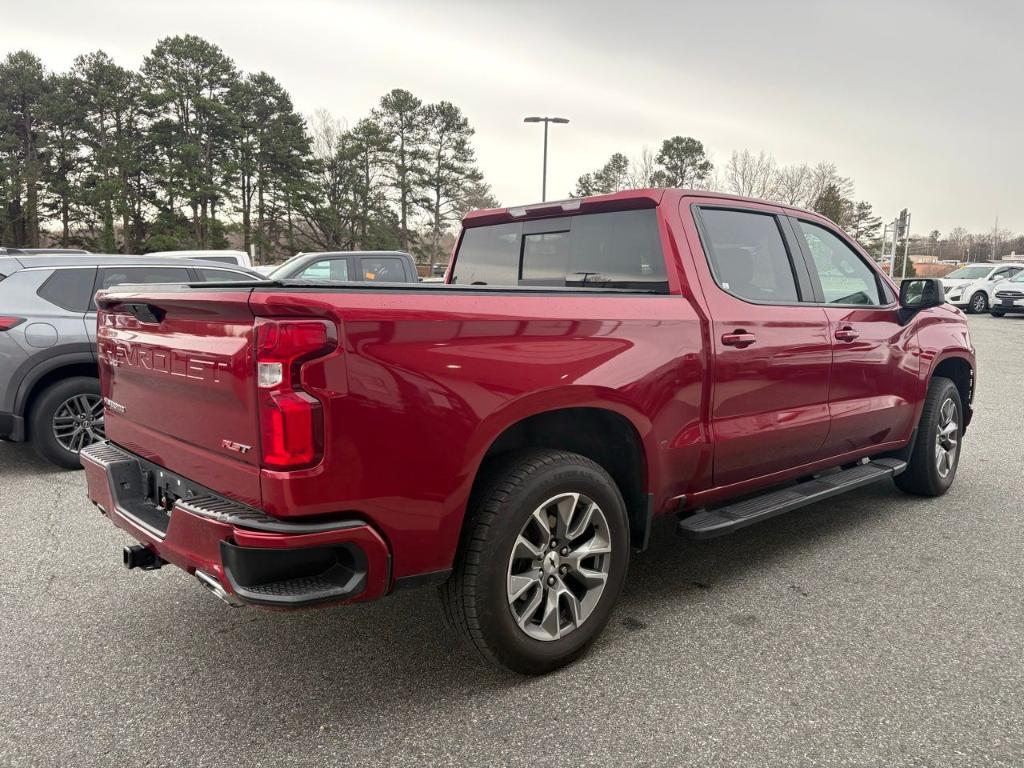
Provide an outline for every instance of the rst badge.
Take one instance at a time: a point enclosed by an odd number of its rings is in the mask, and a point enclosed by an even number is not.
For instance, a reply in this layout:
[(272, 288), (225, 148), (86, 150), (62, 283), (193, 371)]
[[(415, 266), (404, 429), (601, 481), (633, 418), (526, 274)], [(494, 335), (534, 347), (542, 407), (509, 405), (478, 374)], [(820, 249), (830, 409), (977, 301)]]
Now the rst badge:
[(238, 453), (245, 454), (251, 451), (252, 447), (248, 445), (226, 439), (223, 439), (221, 443), (222, 447)]

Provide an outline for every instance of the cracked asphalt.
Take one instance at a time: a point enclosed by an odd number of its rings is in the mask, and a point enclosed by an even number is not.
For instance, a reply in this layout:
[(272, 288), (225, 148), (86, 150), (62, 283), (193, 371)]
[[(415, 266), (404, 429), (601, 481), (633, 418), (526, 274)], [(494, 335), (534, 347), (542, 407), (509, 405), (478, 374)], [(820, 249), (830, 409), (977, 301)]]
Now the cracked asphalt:
[(625, 594), (605, 634), (578, 664), (543, 679), (523, 679), (481, 667), (445, 631), (432, 590), (401, 593), (374, 604), (293, 614), (228, 608), (175, 568), (131, 574), (120, 565), (120, 548), (129, 541), (86, 501), (82, 473), (64, 473), (45, 466), (26, 447), (0, 443), (0, 766), (19, 766), (591, 765), (728, 766), (1024, 766), (1024, 471), (1024, 353), (1024, 317), (999, 319), (969, 318), (981, 364), (976, 418), (966, 437), (958, 480), (939, 501), (904, 497), (888, 483), (787, 515), (712, 542), (694, 543), (674, 538), (670, 519), (658, 526), (651, 550), (633, 560)]

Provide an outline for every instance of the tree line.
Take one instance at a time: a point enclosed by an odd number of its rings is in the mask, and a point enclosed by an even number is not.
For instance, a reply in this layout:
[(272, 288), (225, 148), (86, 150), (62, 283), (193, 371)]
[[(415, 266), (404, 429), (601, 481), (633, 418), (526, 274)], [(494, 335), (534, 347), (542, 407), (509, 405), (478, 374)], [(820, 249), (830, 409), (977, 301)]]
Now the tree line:
[[(446, 261), (454, 227), (467, 210), (498, 205), (478, 168), (472, 143), (474, 130), (460, 109), (448, 101), (426, 104), (405, 89), (390, 90), (369, 114), (350, 126), (321, 110), (306, 118), (297, 112), (286, 89), (271, 74), (241, 72), (219, 47), (199, 37), (188, 35), (160, 39), (136, 71), (121, 66), (101, 50), (78, 56), (67, 72), (49, 72), (33, 53), (18, 50), (0, 61), (0, 245), (34, 247), (44, 244), (128, 253), (187, 248), (254, 248), (259, 263), (306, 250), (403, 248), (423, 261)], [(873, 255), (881, 252), (881, 221), (868, 201), (856, 199), (853, 182), (830, 163), (782, 165), (766, 152), (734, 151), (723, 165), (716, 165), (697, 138), (675, 135), (631, 158), (616, 152), (603, 166), (579, 177), (572, 197), (643, 187), (708, 188), (817, 210), (845, 228)], [(1001, 229), (973, 234), (956, 226), (944, 238), (937, 232), (911, 237), (910, 252), (976, 262), (1024, 249), (1024, 237)]]
[[(570, 196), (577, 197), (595, 194), (605, 194), (636, 187), (679, 187), (711, 190), (770, 200), (815, 211), (826, 216), (845, 229), (874, 257), (882, 253), (883, 222), (868, 201), (856, 199), (852, 178), (841, 175), (834, 163), (780, 165), (773, 156), (762, 151), (756, 154), (748, 150), (733, 151), (723, 167), (716, 166), (700, 141), (692, 137), (674, 136), (663, 141), (656, 153), (645, 147), (633, 158), (615, 152), (603, 166), (580, 176)], [(968, 233), (964, 227), (956, 226), (944, 237), (937, 229), (926, 235), (910, 235), (909, 254), (934, 256), (941, 260), (982, 261), (1013, 253), (1024, 254), (1024, 236), (997, 227), (988, 232)], [(897, 242), (896, 272), (901, 270), (905, 240)], [(908, 274), (913, 274), (913, 266), (908, 263)]]
[(76, 246), (104, 252), (140, 253), (166, 249), (254, 247), (259, 262), (305, 250), (402, 248), (427, 261), (444, 258), (445, 237), (467, 209), (497, 205), (476, 164), (472, 126), (458, 107), (447, 101), (426, 104), (407, 90), (395, 89), (384, 95), (375, 109), (350, 127), (321, 110), (308, 121), (296, 111), (288, 91), (267, 72), (245, 73), (216, 45), (192, 34), (159, 39), (137, 72), (123, 67), (102, 51), (79, 55), (67, 72), (51, 72), (29, 51), (12, 52), (0, 64), (0, 244), (15, 247)]
[(827, 162), (781, 166), (766, 152), (733, 151), (724, 167), (719, 168), (712, 162), (702, 142), (692, 137), (674, 136), (663, 141), (656, 154), (645, 147), (633, 160), (616, 152), (603, 167), (579, 177), (573, 196), (613, 192), (634, 186), (655, 187), (679, 187), (714, 190), (738, 195), (765, 199), (818, 211), (846, 229), (870, 252), (877, 253), (880, 247), (881, 221), (867, 201), (855, 201), (853, 180), (839, 174), (835, 164)]

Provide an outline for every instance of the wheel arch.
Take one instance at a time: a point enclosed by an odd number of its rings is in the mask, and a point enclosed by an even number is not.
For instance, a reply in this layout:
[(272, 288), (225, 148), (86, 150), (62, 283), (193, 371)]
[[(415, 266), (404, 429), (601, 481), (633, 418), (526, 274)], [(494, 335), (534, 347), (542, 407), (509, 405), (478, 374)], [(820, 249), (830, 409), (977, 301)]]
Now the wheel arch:
[(94, 356), (90, 353), (71, 353), (48, 359), (32, 368), (22, 380), (15, 402), (15, 413), (26, 419), (26, 439), (31, 437), (28, 423), (33, 407), (39, 396), (47, 387), (60, 380), (74, 376), (86, 376), (98, 379), (98, 366)]
[(973, 415), (973, 401), (975, 389), (975, 372), (973, 360), (964, 355), (957, 352), (951, 352), (939, 357), (933, 365), (926, 384), (938, 376), (952, 380), (957, 387), (964, 410), (964, 428), (968, 427)]
[[(489, 438), (472, 465), (472, 489), (469, 494), (471, 498), (486, 461), (502, 454), (525, 448), (547, 448), (570, 451), (587, 457), (607, 471), (622, 493), (630, 523), (631, 545), (641, 549), (647, 545), (652, 511), (652, 490), (655, 486), (653, 455), (647, 443), (650, 439), (650, 423), (636, 411), (620, 403), (587, 399), (579, 402), (525, 411), (520, 407), (501, 421), (500, 428), (488, 430)], [(466, 525), (471, 510), (467, 509), (461, 526)]]

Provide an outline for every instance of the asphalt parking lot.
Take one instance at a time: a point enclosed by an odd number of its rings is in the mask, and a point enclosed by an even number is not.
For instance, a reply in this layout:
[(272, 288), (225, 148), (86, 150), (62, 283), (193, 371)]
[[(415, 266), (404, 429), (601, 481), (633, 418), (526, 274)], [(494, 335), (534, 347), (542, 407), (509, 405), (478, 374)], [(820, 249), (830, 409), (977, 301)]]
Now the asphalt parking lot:
[(481, 667), (445, 632), (432, 590), (405, 592), (373, 604), (292, 614), (228, 608), (177, 569), (128, 573), (120, 564), (120, 548), (129, 541), (86, 501), (83, 475), (52, 470), (24, 447), (0, 443), (0, 766), (571, 765), (976, 766), (1024, 764), (1024, 471), (1024, 318), (971, 317), (980, 370), (977, 415), (966, 437), (957, 483), (942, 500), (910, 499), (886, 484), (784, 516), (715, 542), (693, 543), (677, 539), (666, 519), (649, 552), (633, 559), (626, 593), (607, 631), (584, 660), (545, 679), (522, 679)]

